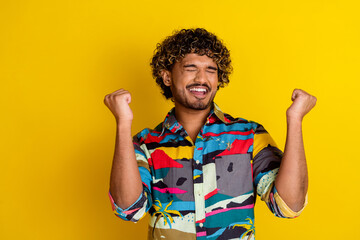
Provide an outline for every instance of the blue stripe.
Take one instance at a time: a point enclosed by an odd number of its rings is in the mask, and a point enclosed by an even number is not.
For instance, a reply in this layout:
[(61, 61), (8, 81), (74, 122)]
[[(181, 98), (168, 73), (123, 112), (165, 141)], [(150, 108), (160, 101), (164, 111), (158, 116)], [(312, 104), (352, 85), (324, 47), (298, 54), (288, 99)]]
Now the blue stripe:
[[(138, 167), (140, 174), (142, 182), (146, 184), (149, 188), (151, 188), (150, 186), (151, 182), (152, 178), (151, 180), (151, 175), (147, 169), (143, 167)], [(149, 189), (150, 191), (152, 190), (150, 189)]]
[[(184, 201), (174, 201), (168, 208), (168, 210), (186, 211), (195, 211), (195, 204), (194, 202)], [(161, 203), (164, 208), (170, 203), (168, 202), (163, 202)]]
[(209, 126), (206, 126), (206, 132), (211, 132), (217, 134), (230, 131), (240, 131), (245, 132), (255, 128), (257, 126), (253, 123), (235, 123), (229, 126), (230, 125), (226, 125), (223, 123), (221, 124), (213, 124)]
[(136, 149), (135, 148), (135, 153), (138, 154), (142, 155), (142, 157), (143, 155), (145, 159), (147, 159), (145, 154), (142, 152)]
[(204, 173), (200, 170), (196, 169), (194, 169), (193, 174), (194, 176), (203, 174)]

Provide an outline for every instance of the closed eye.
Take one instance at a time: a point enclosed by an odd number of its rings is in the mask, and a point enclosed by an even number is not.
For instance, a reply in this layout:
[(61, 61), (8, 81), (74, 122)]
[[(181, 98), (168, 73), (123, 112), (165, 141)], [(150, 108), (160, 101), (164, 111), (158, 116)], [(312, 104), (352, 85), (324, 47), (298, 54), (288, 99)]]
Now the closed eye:
[[(198, 69), (195, 64), (187, 64), (189, 65), (184, 65), (184, 69), (187, 71), (192, 72), (199, 70)], [(206, 69), (207, 72), (212, 73), (217, 73), (218, 69), (217, 68), (212, 66), (208, 66)]]
[(208, 72), (216, 73), (218, 69), (215, 67), (210, 66), (207, 68)]
[(196, 69), (195, 65), (185, 65), (184, 67), (186, 71), (190, 72), (194, 72), (197, 71), (197, 67)]
[(189, 65), (184, 65), (185, 70), (188, 71), (196, 71), (197, 69), (195, 65), (193, 64), (187, 64)]

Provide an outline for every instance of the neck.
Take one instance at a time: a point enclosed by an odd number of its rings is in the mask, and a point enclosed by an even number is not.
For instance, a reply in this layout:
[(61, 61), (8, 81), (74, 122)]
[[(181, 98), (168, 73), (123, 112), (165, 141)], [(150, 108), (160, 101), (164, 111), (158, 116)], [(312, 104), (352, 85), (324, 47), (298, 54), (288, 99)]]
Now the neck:
[(186, 108), (183, 106), (179, 104), (175, 103), (175, 115), (177, 120), (184, 128), (194, 143), (200, 130), (205, 123), (211, 109), (211, 106), (203, 110), (197, 110)]

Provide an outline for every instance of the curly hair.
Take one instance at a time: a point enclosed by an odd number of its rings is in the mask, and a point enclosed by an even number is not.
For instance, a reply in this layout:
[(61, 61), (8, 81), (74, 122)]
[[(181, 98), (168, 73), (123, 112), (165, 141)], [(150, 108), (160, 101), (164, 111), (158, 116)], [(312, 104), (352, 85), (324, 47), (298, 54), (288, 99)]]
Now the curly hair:
[(230, 53), (221, 40), (219, 39), (213, 34), (202, 28), (197, 28), (193, 29), (184, 29), (176, 31), (172, 35), (167, 37), (162, 43), (158, 43), (154, 52), (150, 65), (152, 69), (152, 74), (158, 84), (162, 90), (162, 94), (168, 99), (172, 97), (172, 93), (169, 87), (164, 84), (161, 74), (162, 70), (167, 70), (171, 71), (175, 61), (179, 61), (189, 53), (196, 53), (200, 55), (206, 55), (214, 60), (218, 67), (218, 88), (223, 87), (229, 83), (229, 76), (233, 69), (231, 65)]

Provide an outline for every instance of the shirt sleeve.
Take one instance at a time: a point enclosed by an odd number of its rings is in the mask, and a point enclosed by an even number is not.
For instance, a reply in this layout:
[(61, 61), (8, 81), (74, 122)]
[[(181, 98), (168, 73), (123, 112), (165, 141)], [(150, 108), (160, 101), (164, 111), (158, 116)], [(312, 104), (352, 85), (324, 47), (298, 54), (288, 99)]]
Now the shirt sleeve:
[(115, 215), (124, 220), (136, 222), (143, 218), (146, 214), (152, 205), (151, 189), (150, 184), (152, 179), (147, 158), (148, 152), (145, 144), (141, 142), (142, 137), (140, 133), (134, 136), (133, 141), (137, 163), (141, 178), (143, 187), (143, 191), (139, 197), (132, 205), (125, 209), (120, 208), (114, 201), (110, 192), (108, 193), (113, 211)]
[(275, 216), (283, 218), (294, 218), (300, 215), (307, 204), (307, 193), (303, 208), (297, 212), (292, 211), (283, 200), (278, 193), (275, 187), (275, 180), (278, 173), (283, 153), (278, 147), (270, 135), (261, 124), (257, 124), (255, 129), (253, 151), (253, 166), (254, 186), (258, 195), (267, 205), (270, 210)]

